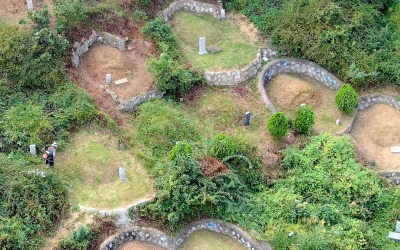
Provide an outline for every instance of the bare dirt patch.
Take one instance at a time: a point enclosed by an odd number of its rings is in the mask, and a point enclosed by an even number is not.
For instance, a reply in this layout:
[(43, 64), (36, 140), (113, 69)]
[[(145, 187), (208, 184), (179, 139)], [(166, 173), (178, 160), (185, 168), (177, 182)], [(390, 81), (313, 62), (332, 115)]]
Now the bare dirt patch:
[[(20, 19), (22, 18), (26, 18), (28, 14), (27, 4), (27, 0), (1, 0), (0, 3), (0, 20), (4, 21), (9, 24), (14, 25), (18, 25)], [(33, 5), (35, 10), (38, 9), (38, 3), (41, 2), (47, 5), (50, 10), (51, 6), (52, 0), (33, 0)]]
[(400, 131), (399, 127), (400, 121), (400, 111), (397, 110), (389, 106), (382, 104), (377, 104), (366, 110), (359, 112), (352, 130), (351, 135), (355, 140), (367, 153), (373, 157), (377, 165), (377, 171), (400, 171), (400, 154), (391, 153), (390, 148), (392, 146), (400, 146)]
[(261, 46), (265, 44), (266, 40), (258, 31), (254, 24), (248, 20), (248, 18), (244, 15), (243, 14), (230, 12), (229, 14), (228, 12), (227, 18), (228, 22), (229, 22), (233, 24), (237, 27), (239, 27), (241, 33), (245, 34), (249, 39), (249, 40), (253, 45), (257, 45)]
[(59, 241), (63, 238), (69, 237), (72, 231), (78, 229), (79, 227), (80, 226), (90, 224), (93, 222), (93, 215), (89, 215), (81, 212), (75, 212), (71, 214), (69, 218), (63, 221), (58, 227), (55, 233), (52, 237), (46, 239), (44, 246), (43, 245), (43, 250), (48, 250), (57, 249), (57, 245)]
[[(147, 92), (155, 89), (154, 80), (151, 74), (146, 71), (146, 61), (151, 49), (151, 44), (146, 44), (143, 40), (142, 46), (132, 46), (132, 50), (128, 51), (121, 51), (115, 48), (106, 45), (96, 44), (83, 56), (81, 63), (77, 69), (71, 69), (70, 71), (75, 81), (87, 91), (93, 98), (97, 106), (106, 113), (115, 119), (120, 123), (124, 123), (124, 117), (117, 109), (117, 103), (106, 93), (105, 78), (107, 73), (112, 74), (113, 82), (109, 88), (116, 93), (120, 101), (126, 100), (130, 98)], [(127, 78), (129, 82), (116, 86), (114, 81), (123, 78)]]
[[(293, 117), (295, 110), (303, 103), (311, 106), (315, 114), (315, 124), (313, 128), (313, 133), (329, 132), (334, 134), (342, 132), (350, 123), (351, 117), (339, 111), (336, 106), (335, 101), (335, 91), (330, 89), (324, 85), (311, 78), (307, 77), (281, 74), (272, 79), (267, 86), (267, 92), (269, 97), (279, 111), (285, 112), (289, 117)], [(336, 120), (340, 119), (342, 125), (336, 126)]]
[(144, 243), (145, 242), (132, 241), (134, 242), (129, 242), (123, 245), (118, 249), (123, 250), (164, 250), (165, 248), (160, 247), (154, 244)]

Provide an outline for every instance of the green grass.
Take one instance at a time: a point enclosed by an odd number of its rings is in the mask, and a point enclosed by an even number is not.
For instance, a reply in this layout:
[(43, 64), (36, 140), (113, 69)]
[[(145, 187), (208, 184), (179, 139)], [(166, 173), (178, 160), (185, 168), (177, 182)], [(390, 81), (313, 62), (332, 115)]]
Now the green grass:
[[(182, 11), (180, 11), (174, 14), (172, 21), (172, 28), (176, 36), (185, 55), (192, 64), (203, 69), (210, 69), (217, 70), (227, 68), (238, 68), (243, 67), (250, 63), (256, 56), (258, 48), (250, 43), (246, 35), (240, 32), (238, 27), (226, 21), (218, 20), (207, 14), (200, 15)], [(206, 46), (217, 45), (224, 50), (215, 54), (210, 53), (203, 55), (198, 55), (199, 37), (206, 37)]]
[(181, 245), (180, 250), (242, 250), (247, 249), (242, 245), (238, 242), (232, 238), (226, 235), (221, 234), (212, 232), (207, 230), (198, 230), (190, 235), (186, 241)]
[[(75, 135), (71, 142), (65, 150), (57, 154), (55, 169), (59, 174), (67, 179), (72, 186), (73, 196), (78, 204), (98, 208), (105, 208), (109, 209), (127, 205), (143, 198), (151, 196), (153, 193), (152, 184), (146, 172), (143, 168), (136, 160), (129, 150), (118, 150), (117, 146), (118, 144), (117, 140), (114, 136), (100, 132), (94, 132), (82, 131)], [(119, 179), (119, 175), (118, 170), (120, 166), (125, 166), (128, 182), (122, 183)]]

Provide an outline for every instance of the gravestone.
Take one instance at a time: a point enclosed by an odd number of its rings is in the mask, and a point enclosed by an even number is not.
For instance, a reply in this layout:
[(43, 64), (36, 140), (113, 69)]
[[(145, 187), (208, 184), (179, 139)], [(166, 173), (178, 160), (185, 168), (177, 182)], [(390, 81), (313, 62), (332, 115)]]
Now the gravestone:
[(33, 11), (33, 1), (31, 0), (27, 0), (28, 11)]
[(390, 147), (391, 153), (400, 153), (400, 147)]
[(207, 53), (206, 48), (206, 38), (204, 37), (200, 37), (199, 40), (199, 53), (200, 55), (205, 54)]
[(249, 126), (250, 124), (251, 112), (246, 112), (245, 115), (245, 119), (244, 124), (245, 126)]
[(119, 167), (119, 175), (121, 182), (127, 182), (125, 167), (121, 166), (123, 167)]
[(211, 46), (210, 46), (206, 49), (209, 51), (213, 54), (217, 53), (218, 52), (222, 51), (222, 47), (221, 49), (218, 45), (213, 45)]
[(340, 119), (337, 119), (336, 121), (336, 125), (338, 125), (339, 126), (341, 122)]
[(31, 146), (30, 144), (30, 152), (33, 157), (36, 157), (36, 145), (32, 144)]
[(226, 12), (225, 14), (225, 9), (221, 9), (221, 19), (225, 19), (225, 16)]
[(109, 86), (110, 86), (112, 81), (112, 77), (111, 74), (107, 74), (106, 77), (106, 85)]
[(397, 221), (396, 224), (396, 232), (400, 233), (400, 221)]
[(128, 83), (128, 79), (127, 78), (124, 78), (120, 79), (116, 81), (115, 82), (116, 85), (120, 85), (126, 83)]

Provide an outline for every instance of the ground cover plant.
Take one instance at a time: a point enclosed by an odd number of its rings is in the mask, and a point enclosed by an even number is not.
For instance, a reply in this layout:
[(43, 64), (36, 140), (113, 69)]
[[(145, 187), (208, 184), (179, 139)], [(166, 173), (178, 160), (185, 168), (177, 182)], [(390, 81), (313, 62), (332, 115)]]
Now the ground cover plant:
[(185, 250), (193, 249), (194, 250), (206, 249), (211, 250), (242, 250), (246, 249), (245, 247), (230, 237), (225, 235), (220, 234), (208, 231), (209, 230), (198, 230), (191, 234), (189, 237), (178, 249)]
[[(249, 64), (256, 56), (258, 48), (252, 44), (246, 34), (242, 33), (237, 25), (236, 26), (228, 21), (216, 20), (213, 16), (204, 14), (198, 15), (188, 12), (180, 11), (174, 14), (170, 23), (175, 35), (184, 54), (192, 64), (202, 69), (217, 70), (225, 68), (240, 68)], [(223, 50), (215, 54), (210, 53), (203, 55), (198, 55), (199, 37), (206, 37), (206, 46), (217, 45)]]
[[(316, 62), (354, 86), (366, 88), (373, 85), (400, 85), (400, 74), (399, 69), (396, 65), (400, 65), (400, 50), (398, 44), (400, 38), (397, 21), (398, 13), (398, 0), (375, 1), (353, 0), (349, 1), (327, 0), (322, 1), (316, 0), (291, 0), (287, 1), (265, 0), (230, 0), (225, 3), (228, 10), (237, 10), (248, 16), (262, 33), (283, 53), (287, 53), (292, 57), (309, 59)], [(388, 14), (392, 5), (392, 15)]]

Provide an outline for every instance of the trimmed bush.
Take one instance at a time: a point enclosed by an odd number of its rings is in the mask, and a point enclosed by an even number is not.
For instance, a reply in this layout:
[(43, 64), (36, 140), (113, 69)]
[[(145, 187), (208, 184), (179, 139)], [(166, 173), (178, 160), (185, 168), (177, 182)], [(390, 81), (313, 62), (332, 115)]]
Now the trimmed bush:
[(237, 151), (237, 146), (233, 139), (224, 134), (218, 134), (220, 135), (216, 136), (211, 146), (211, 155), (219, 159), (222, 159), (229, 156), (236, 154), (238, 150)]
[(183, 158), (192, 157), (193, 155), (193, 150), (192, 146), (188, 143), (184, 142), (178, 142), (172, 149), (169, 154), (169, 159), (173, 161), (179, 159), (179, 158)]
[(348, 84), (343, 84), (339, 90), (337, 92), (335, 98), (336, 104), (339, 110), (344, 112), (347, 114), (351, 114), (358, 103), (358, 95), (354, 89)]
[(293, 126), (295, 131), (300, 134), (310, 134), (310, 132), (312, 128), (315, 123), (315, 117), (311, 107), (307, 106), (300, 106), (296, 111)]
[(275, 137), (275, 138), (279, 139), (285, 136), (289, 129), (289, 124), (288, 120), (285, 115), (281, 112), (278, 112), (270, 116), (267, 122), (267, 127), (271, 136)]

